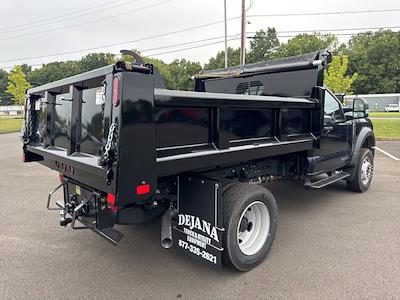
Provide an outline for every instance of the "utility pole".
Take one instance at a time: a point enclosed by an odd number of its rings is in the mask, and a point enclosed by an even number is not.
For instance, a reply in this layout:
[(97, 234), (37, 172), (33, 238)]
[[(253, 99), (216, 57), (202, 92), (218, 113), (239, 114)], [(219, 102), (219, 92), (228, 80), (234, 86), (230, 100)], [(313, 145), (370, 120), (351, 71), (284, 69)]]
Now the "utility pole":
[(241, 38), (240, 57), (240, 64), (243, 65), (245, 64), (245, 51), (246, 33), (246, 15), (245, 0), (242, 0), (242, 4), (241, 23)]
[(224, 0), (224, 17), (225, 35), (225, 68), (229, 67), (228, 66), (228, 55), (227, 50), (228, 52), (227, 39), (227, 11), (226, 0)]

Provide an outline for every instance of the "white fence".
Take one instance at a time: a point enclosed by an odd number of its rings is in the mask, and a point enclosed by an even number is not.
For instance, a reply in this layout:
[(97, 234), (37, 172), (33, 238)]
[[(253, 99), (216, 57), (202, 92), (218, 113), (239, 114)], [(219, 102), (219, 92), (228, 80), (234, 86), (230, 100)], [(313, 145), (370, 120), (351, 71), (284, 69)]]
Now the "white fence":
[(0, 116), (9, 116), (7, 115), (13, 116), (22, 115), (24, 110), (24, 106), (14, 105), (10, 106), (0, 106)]

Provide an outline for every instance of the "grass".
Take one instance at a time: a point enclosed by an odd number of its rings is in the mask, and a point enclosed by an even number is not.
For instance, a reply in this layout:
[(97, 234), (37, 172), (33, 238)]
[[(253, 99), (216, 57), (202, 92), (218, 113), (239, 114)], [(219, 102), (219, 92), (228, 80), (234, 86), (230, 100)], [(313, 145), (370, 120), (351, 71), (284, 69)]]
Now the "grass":
[(394, 120), (386, 119), (372, 119), (372, 120), (374, 127), (374, 132), (377, 139), (400, 139), (400, 119), (392, 119)]
[(0, 117), (0, 134), (3, 133), (7, 133), (16, 132), (20, 131), (22, 125), (23, 119), (20, 117)]
[(400, 119), (400, 112), (369, 112), (369, 117), (399, 117)]

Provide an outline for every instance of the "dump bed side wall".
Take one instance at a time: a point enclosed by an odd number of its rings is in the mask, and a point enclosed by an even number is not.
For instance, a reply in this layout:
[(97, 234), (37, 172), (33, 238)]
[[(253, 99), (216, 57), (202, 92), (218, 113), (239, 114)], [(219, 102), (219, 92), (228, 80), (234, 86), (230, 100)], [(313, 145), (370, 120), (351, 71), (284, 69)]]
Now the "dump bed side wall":
[(279, 155), (309, 150), (314, 147), (316, 140), (315, 136), (319, 136), (319, 101), (276, 97), (244, 96), (221, 94), (168, 91), (155, 89), (155, 128), (157, 151), (157, 171), (159, 176), (172, 175), (187, 171), (194, 171), (206, 168), (211, 168)]

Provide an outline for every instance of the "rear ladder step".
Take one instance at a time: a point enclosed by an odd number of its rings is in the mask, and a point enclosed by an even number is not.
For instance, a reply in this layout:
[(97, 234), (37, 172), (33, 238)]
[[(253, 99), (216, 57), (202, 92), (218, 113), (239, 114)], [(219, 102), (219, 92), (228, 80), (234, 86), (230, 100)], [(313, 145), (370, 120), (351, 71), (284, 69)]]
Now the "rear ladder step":
[(346, 178), (350, 176), (350, 174), (345, 172), (339, 172), (332, 175), (322, 179), (312, 182), (311, 183), (310, 179), (306, 180), (306, 182), (304, 186), (308, 188), (319, 189), (338, 181), (339, 181)]

